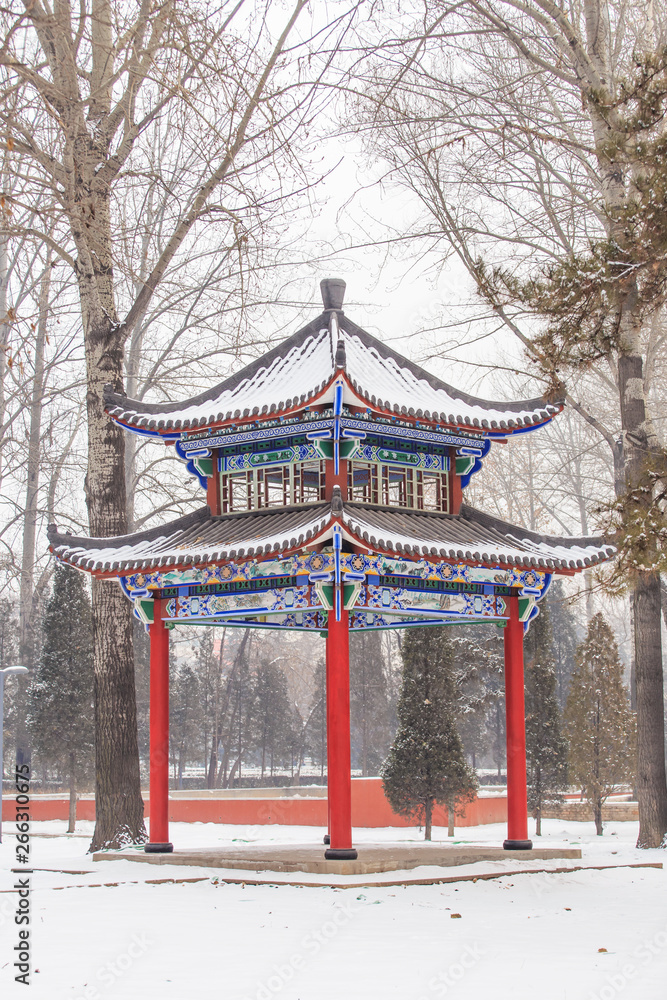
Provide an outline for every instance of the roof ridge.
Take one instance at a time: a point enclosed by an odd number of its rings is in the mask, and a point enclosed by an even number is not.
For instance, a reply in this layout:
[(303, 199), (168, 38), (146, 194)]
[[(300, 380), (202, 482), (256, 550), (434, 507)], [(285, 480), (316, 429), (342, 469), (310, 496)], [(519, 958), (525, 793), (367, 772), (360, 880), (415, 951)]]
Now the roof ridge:
[(170, 534), (177, 530), (183, 530), (200, 522), (221, 522), (249, 518), (276, 517), (285, 513), (307, 510), (315, 512), (331, 510), (331, 502), (326, 500), (315, 503), (303, 503), (230, 512), (218, 515), (212, 515), (207, 505), (169, 522), (122, 536), (97, 537), (93, 536), (75, 536), (60, 532), (54, 524), (50, 524), (47, 529), (47, 535), (50, 545), (64, 544), (71, 546), (79, 543), (104, 542), (112, 541), (118, 545), (135, 543), (144, 540), (152, 540), (166, 533)]
[(474, 396), (450, 385), (407, 358), (356, 324), (341, 312), (339, 325), (345, 332), (357, 337), (368, 347), (374, 347), (385, 360), (390, 358), (398, 362), (418, 378), (427, 382), (432, 388), (443, 390), (454, 399), (458, 399), (469, 405), (479, 405), (512, 411), (519, 411), (540, 406), (559, 406), (565, 402), (565, 396), (552, 396), (545, 395), (527, 400), (510, 402), (499, 400), (490, 400)]
[(514, 532), (519, 532), (527, 538), (538, 543), (542, 542), (546, 544), (561, 544), (565, 539), (571, 545), (597, 545), (601, 547), (614, 545), (605, 535), (573, 536), (566, 535), (560, 536), (541, 533), (512, 523), (462, 503), (460, 510), (460, 515), (480, 524), (494, 528), (502, 527), (504, 529), (509, 529)]
[(116, 545), (128, 544), (132, 541), (145, 540), (152, 540), (165, 533), (165, 529), (176, 530), (182, 530), (212, 517), (210, 508), (206, 505), (163, 525), (155, 526), (136, 532), (120, 536), (74, 536), (63, 532), (59, 532), (55, 524), (49, 524), (47, 528), (47, 536), (50, 546), (64, 544), (71, 546), (79, 543), (102, 542), (112, 542)]
[(328, 329), (329, 321), (327, 313), (323, 312), (318, 317), (223, 381), (194, 397), (174, 402), (148, 403), (141, 400), (132, 399), (115, 391), (111, 384), (104, 385), (104, 404), (105, 410), (117, 405), (127, 409), (137, 408), (146, 413), (163, 413), (178, 412), (186, 406), (196, 406), (217, 399), (222, 392), (236, 388), (241, 382), (254, 375), (263, 368), (267, 368), (278, 358), (303, 342), (310, 336), (318, 333), (323, 329)]

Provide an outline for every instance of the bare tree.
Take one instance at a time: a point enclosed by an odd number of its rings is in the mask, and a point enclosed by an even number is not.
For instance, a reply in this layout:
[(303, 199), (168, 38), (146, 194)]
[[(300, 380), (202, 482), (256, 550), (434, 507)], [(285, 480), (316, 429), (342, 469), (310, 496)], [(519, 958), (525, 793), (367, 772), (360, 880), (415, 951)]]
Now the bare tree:
[[(0, 16), (4, 38), (0, 50), (5, 96), (22, 85), (28, 100), (10, 117), (0, 110), (3, 126), (23, 164), (24, 199), (31, 199), (40, 222), (32, 229), (70, 268), (77, 283), (86, 359), (88, 455), (86, 494), (90, 532), (97, 536), (124, 534), (127, 528), (124, 432), (106, 418), (103, 408), (103, 385), (123, 389), (125, 346), (143, 320), (158, 287), (206, 233), (224, 247), (245, 245), (244, 221), (252, 211), (276, 212), (292, 191), (305, 188), (303, 169), (297, 153), (297, 136), (315, 111), (317, 88), (306, 61), (308, 42), (295, 28), (307, 0), (296, 0), (286, 14), (273, 3), (214, 5), (203, 0), (121, 3), (116, 0), (92, 0), (78, 4), (36, 0), (28, 5), (10, 1)], [(115, 846), (145, 837), (138, 765), (130, 613), (120, 589), (106, 582), (93, 581), (97, 752), (96, 827), (92, 847)], [(145, 179), (145, 150), (168, 113), (187, 141), (191, 158), (188, 174), (171, 197), (163, 225), (166, 238), (130, 296), (118, 273), (119, 205), (129, 188)], [(41, 206), (44, 190), (54, 196), (51, 214)], [(49, 121), (41, 128), (35, 128), (35, 108)]]
[[(413, 233), (444, 257), (456, 255), (497, 322), (518, 337), (536, 363), (535, 369), (555, 389), (562, 374), (585, 366), (590, 376), (578, 384), (595, 392), (582, 401), (570, 391), (569, 402), (609, 448), (613, 466), (613, 486), (618, 496), (635, 495), (630, 516), (642, 517), (652, 494), (645, 467), (663, 452), (654, 421), (655, 379), (663, 375), (662, 259), (649, 206), (652, 181), (661, 171), (656, 152), (664, 138), (665, 23), (640, 6), (584, 0), (566, 9), (550, 0), (471, 0), (454, 6), (427, 1), (405, 29), (385, 44), (383, 61), (372, 60), (361, 96), (357, 96), (358, 122), (372, 150), (390, 166), (386, 182), (393, 180), (412, 192), (422, 210)], [(660, 846), (667, 831), (659, 575), (651, 564), (636, 567), (632, 577), (638, 720), (638, 791), (640, 803), (640, 847)], [(538, 338), (528, 313), (541, 319), (545, 334)], [(611, 389), (617, 402), (611, 410), (604, 405)], [(590, 283), (596, 262), (603, 277)]]

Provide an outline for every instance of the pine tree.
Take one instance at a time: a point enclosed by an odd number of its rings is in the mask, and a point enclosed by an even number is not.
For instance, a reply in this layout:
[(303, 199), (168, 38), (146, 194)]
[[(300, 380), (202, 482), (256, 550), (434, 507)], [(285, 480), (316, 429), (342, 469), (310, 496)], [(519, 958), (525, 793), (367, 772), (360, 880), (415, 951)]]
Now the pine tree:
[(140, 765), (147, 776), (150, 750), (150, 641), (146, 626), (136, 618), (132, 619), (135, 686), (137, 710), (137, 724)]
[(306, 730), (306, 749), (313, 762), (320, 765), (320, 774), (322, 780), (327, 762), (326, 691), (326, 680), (325, 659), (319, 659), (316, 665), (314, 676), (314, 686)]
[(199, 676), (191, 663), (187, 661), (178, 665), (171, 682), (170, 711), (170, 739), (172, 755), (176, 761), (177, 771), (177, 786), (180, 790), (183, 786), (183, 775), (186, 764), (196, 756), (200, 734), (201, 696)]
[(386, 755), (390, 740), (389, 723), (389, 709), (381, 633), (361, 630), (350, 635), (350, 692), (351, 734), (353, 766), (360, 767), (363, 776), (377, 773)]
[(562, 580), (554, 580), (540, 606), (541, 608), (548, 607), (552, 626), (552, 641), (551, 646), (555, 663), (556, 685), (556, 693), (561, 710), (564, 710), (570, 685), (570, 679), (575, 667), (575, 654), (577, 642), (576, 620), (566, 596)]
[(532, 622), (524, 642), (525, 678), (526, 752), (527, 759), (528, 805), (536, 822), (536, 835), (541, 835), (542, 812), (545, 805), (561, 801), (560, 791), (564, 789), (567, 779), (567, 742), (561, 732), (561, 716), (556, 695), (555, 661), (552, 653), (553, 636), (548, 606), (542, 601), (539, 615)]
[(634, 781), (636, 762), (636, 724), (622, 676), (622, 668), (613, 632), (602, 614), (598, 613), (590, 621), (586, 638), (577, 650), (575, 671), (572, 677), (565, 713), (567, 734), (569, 739), (569, 766), (570, 778), (580, 784), (587, 799), (592, 805), (597, 834), (602, 836), (602, 805), (617, 785)]
[(73, 832), (76, 819), (76, 792), (78, 783), (92, 770), (94, 755), (93, 670), (91, 605), (82, 576), (74, 569), (58, 564), (55, 568), (52, 594), (47, 604), (43, 621), (43, 645), (35, 677), (29, 691), (29, 709), (28, 724), (35, 752), (44, 760), (57, 761), (68, 777), (70, 794), (69, 832)]
[(471, 757), (473, 769), (490, 747), (492, 737), (488, 719), (500, 702), (504, 702), (504, 658), (502, 637), (499, 629), (493, 624), (476, 623), (459, 625), (450, 633), (454, 656), (454, 672), (456, 699), (456, 722), (466, 753)]
[(404, 670), (397, 712), (399, 724), (397, 733), (382, 771), (385, 792), (393, 810), (406, 817), (418, 817), (425, 824), (425, 840), (431, 840), (432, 814), (434, 803), (446, 805), (451, 819), (459, 806), (474, 797), (477, 785), (474, 773), (465, 760), (463, 746), (455, 724), (455, 691), (452, 643), (446, 626), (414, 628), (408, 631), (401, 644)]
[[(0, 668), (18, 664), (18, 620), (13, 603), (3, 598), (0, 602)], [(5, 685), (4, 698), (5, 719), (4, 736), (4, 750), (7, 755), (14, 753), (16, 741), (16, 724), (15, 679), (14, 675), (8, 675)], [(4, 759), (0, 764), (0, 788), (2, 787), (1, 780), (4, 773)]]
[(268, 766), (272, 777), (276, 765), (283, 767), (290, 755), (297, 738), (295, 712), (289, 697), (287, 680), (283, 671), (277, 664), (265, 660), (260, 664), (255, 684), (255, 710), (253, 740), (253, 748), (259, 759), (262, 780)]

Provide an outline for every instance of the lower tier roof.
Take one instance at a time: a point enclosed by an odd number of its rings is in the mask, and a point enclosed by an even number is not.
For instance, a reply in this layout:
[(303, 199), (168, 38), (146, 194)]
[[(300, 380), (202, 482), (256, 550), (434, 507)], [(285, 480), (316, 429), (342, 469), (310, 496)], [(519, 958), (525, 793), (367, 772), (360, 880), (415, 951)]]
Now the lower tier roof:
[(100, 576), (119, 576), (140, 570), (151, 570), (167, 566), (189, 566), (260, 557), (279, 552), (288, 554), (329, 540), (337, 523), (349, 540), (379, 553), (418, 557), (429, 556), (438, 559), (491, 566), (504, 565), (535, 568), (564, 573), (578, 571), (614, 556), (616, 549), (600, 537), (574, 538), (544, 535), (508, 523), (467, 506), (454, 515), (348, 502), (342, 503), (338, 495), (334, 501), (213, 516), (207, 506), (167, 524), (125, 536), (110, 538), (89, 538), (60, 533), (54, 525), (49, 526), (48, 533), (51, 551), (62, 561)]

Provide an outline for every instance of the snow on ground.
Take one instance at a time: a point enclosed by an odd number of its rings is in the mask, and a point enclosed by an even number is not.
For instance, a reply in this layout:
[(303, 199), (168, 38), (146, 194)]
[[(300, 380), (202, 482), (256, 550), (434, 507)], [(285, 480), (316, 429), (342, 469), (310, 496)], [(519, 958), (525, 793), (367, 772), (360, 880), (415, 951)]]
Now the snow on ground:
[[(441, 997), (471, 1000), (663, 1000), (667, 995), (667, 871), (650, 868), (507, 875), (495, 880), (424, 886), (345, 888), (344, 883), (363, 879), (352, 875), (333, 888), (214, 883), (218, 870), (116, 861), (93, 863), (86, 853), (93, 824), (80, 823), (77, 831), (87, 836), (65, 836), (65, 824), (56, 821), (32, 825), (32, 980), (29, 992), (13, 981), (16, 894), (12, 893), (15, 840), (11, 824), (5, 824), (0, 862), (0, 996), (78, 1000), (380, 1000), (436, 1000)], [(603, 838), (595, 838), (593, 824), (546, 820), (539, 845), (582, 846), (582, 861), (488, 863), (446, 870), (446, 874), (585, 864), (611, 865), (667, 861), (665, 851), (636, 851), (636, 823), (608, 823)], [(248, 827), (207, 824), (171, 824), (171, 838), (177, 847), (322, 842), (320, 828), (276, 826)], [(356, 844), (420, 840), (416, 829), (355, 830)], [(502, 843), (503, 825), (459, 829), (454, 840), (461, 843)], [(193, 883), (149, 884), (149, 878), (205, 878)], [(416, 869), (407, 878), (424, 876), (434, 869)], [(433, 839), (447, 841), (445, 830), (436, 829)]]

